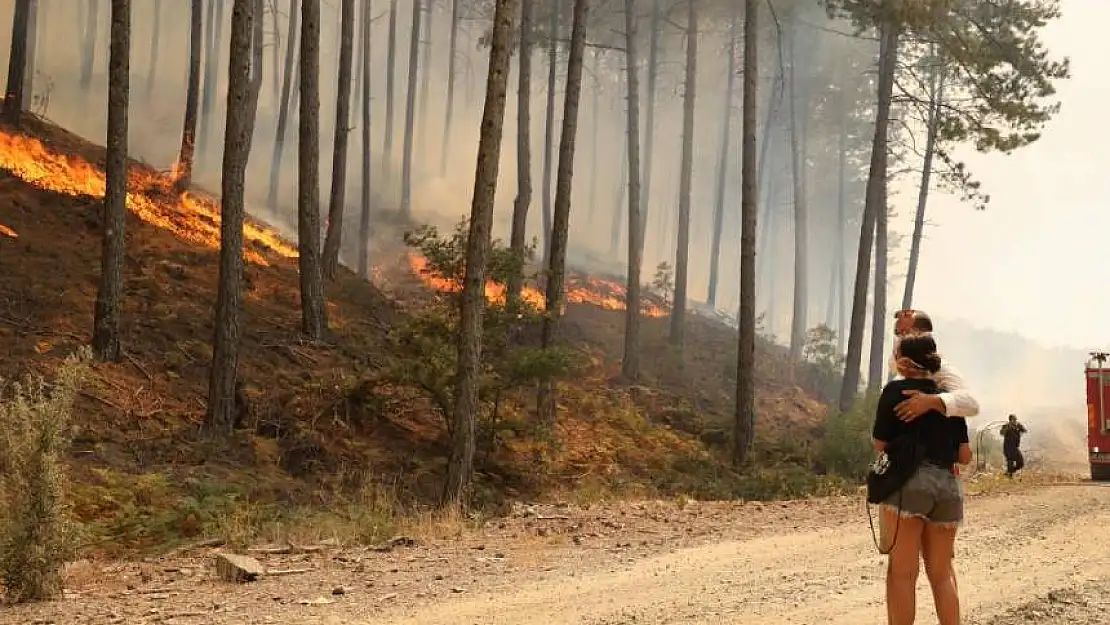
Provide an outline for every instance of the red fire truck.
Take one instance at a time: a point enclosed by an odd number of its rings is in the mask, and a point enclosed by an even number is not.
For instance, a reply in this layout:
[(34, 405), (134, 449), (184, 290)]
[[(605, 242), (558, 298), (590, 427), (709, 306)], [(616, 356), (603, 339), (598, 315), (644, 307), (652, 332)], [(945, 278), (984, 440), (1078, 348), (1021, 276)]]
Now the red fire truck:
[(1110, 481), (1110, 391), (1110, 369), (1106, 364), (1110, 357), (1107, 352), (1092, 352), (1086, 364), (1087, 401), (1088, 409), (1088, 446), (1091, 476), (1093, 481)]

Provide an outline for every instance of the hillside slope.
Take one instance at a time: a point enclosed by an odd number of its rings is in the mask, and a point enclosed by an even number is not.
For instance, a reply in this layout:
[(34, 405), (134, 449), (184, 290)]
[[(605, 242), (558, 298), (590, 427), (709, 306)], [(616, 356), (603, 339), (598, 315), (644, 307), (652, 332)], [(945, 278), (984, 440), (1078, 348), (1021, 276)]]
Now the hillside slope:
[[(163, 175), (140, 163), (132, 167), (122, 319), (125, 356), (120, 363), (98, 364), (75, 409), (73, 461), (78, 515), (96, 525), (106, 541), (140, 546), (211, 531), (210, 506), (223, 511), (233, 501), (316, 505), (340, 493), (390, 483), (390, 493), (418, 503), (438, 492), (446, 446), (443, 423), (418, 390), (381, 382), (379, 374), (392, 357), (387, 332), (428, 294), (400, 249), (375, 253), (383, 266), (374, 268), (386, 294), (346, 271), (326, 290), (333, 333), (326, 344), (311, 344), (300, 337), (295, 248), (262, 223), (248, 224), (241, 373), (251, 410), (233, 438), (214, 440), (202, 432), (217, 272), (218, 208), (212, 199), (196, 193), (173, 196)], [(759, 431), (764, 450), (797, 465), (790, 480), (732, 473), (716, 450), (731, 419), (733, 330), (704, 318), (691, 321), (689, 355), (680, 361), (664, 344), (665, 319), (649, 319), (645, 325), (645, 379), (641, 386), (623, 387), (612, 382), (619, 368), (622, 313), (586, 302), (569, 306), (565, 337), (586, 356), (587, 368), (564, 386), (554, 444), (529, 435), (505, 436), (479, 459), (479, 493), (487, 502), (515, 496), (537, 497), (581, 489), (754, 496), (779, 494), (812, 482), (804, 447), (820, 426), (824, 408), (797, 388), (774, 382), (773, 366), (760, 372)], [(0, 345), (0, 377), (12, 379), (32, 370), (47, 375), (71, 351), (89, 340), (99, 272), (103, 150), (41, 121), (27, 120), (28, 135), (0, 131)], [(527, 396), (510, 401), (520, 420), (528, 420)]]

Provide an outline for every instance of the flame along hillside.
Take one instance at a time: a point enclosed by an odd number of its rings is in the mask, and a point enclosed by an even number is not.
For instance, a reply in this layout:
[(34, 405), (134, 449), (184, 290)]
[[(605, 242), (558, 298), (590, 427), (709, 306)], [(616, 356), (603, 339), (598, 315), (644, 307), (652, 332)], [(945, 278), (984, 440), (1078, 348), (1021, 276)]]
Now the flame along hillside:
[[(415, 498), (434, 494), (443, 464), (445, 437), (442, 422), (417, 390), (373, 382), (390, 355), (387, 334), (419, 299), (397, 301), (348, 272), (326, 287), (333, 346), (311, 345), (300, 340), (295, 248), (263, 223), (248, 223), (241, 373), (251, 407), (249, 423), (217, 453), (197, 433), (204, 414), (216, 282), (219, 217), (217, 201), (201, 193), (173, 194), (166, 176), (139, 162), (131, 168), (122, 340), (127, 354), (121, 362), (98, 365), (75, 410), (74, 468), (78, 471), (78, 513), (93, 519), (116, 518), (129, 505), (174, 507), (183, 490), (211, 483), (248, 489), (255, 500), (309, 498), (327, 476), (360, 469), (396, 481)], [(581, 278), (568, 307), (564, 336), (588, 356), (588, 369), (565, 387), (556, 434), (562, 444), (547, 456), (544, 471), (536, 470), (537, 442), (509, 437), (483, 463), (480, 481), (486, 492), (530, 495), (597, 482), (596, 486), (698, 492), (708, 476), (722, 472), (716, 454), (699, 439), (730, 420), (732, 392), (728, 377), (732, 331), (702, 318), (692, 321), (690, 358), (677, 368), (664, 343), (665, 312), (648, 307), (644, 331), (645, 379), (639, 387), (614, 387), (622, 333), (619, 293), (590, 288), (589, 278)], [(100, 259), (100, 202), (104, 192), (103, 149), (49, 124), (27, 117), (24, 135), (0, 129), (0, 341), (0, 376), (10, 380), (30, 370), (48, 375), (66, 354), (89, 341)], [(760, 433), (768, 439), (814, 432), (824, 410), (796, 387), (774, 383), (769, 370), (761, 372)], [(121, 485), (125, 491), (158, 472), (177, 477), (154, 504), (114, 501), (98, 489)], [(398, 250), (395, 267), (378, 275), (401, 275), (408, 285), (389, 284), (391, 293), (425, 288)]]

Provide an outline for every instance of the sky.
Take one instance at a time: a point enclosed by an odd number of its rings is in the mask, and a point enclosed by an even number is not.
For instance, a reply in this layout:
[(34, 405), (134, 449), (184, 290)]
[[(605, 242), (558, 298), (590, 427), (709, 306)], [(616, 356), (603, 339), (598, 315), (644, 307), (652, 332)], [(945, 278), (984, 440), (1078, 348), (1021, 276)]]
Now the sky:
[[(980, 326), (1019, 333), (1047, 345), (1088, 349), (1110, 347), (1110, 240), (1110, 141), (1106, 140), (1105, 104), (1110, 100), (1110, 82), (1099, 68), (1110, 56), (1110, 42), (1104, 27), (1110, 20), (1110, 3), (1103, 0), (1063, 0), (1063, 17), (1046, 28), (1043, 38), (1055, 57), (1070, 57), (1073, 77), (1057, 86), (1062, 109), (1039, 141), (1010, 155), (966, 153), (966, 163), (992, 198), (987, 210), (980, 212), (954, 198), (936, 194), (931, 198), (914, 305), (939, 318), (961, 318)], [(903, 191), (893, 200), (899, 232), (911, 233), (915, 193)], [(905, 272), (903, 261), (892, 273)], [(904, 256), (908, 242), (898, 251)]]

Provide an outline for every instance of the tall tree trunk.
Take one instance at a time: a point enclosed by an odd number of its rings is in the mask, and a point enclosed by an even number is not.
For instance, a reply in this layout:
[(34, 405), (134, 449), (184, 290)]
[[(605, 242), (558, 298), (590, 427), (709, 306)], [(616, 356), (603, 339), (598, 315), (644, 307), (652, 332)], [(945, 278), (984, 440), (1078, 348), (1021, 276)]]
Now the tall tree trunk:
[(866, 317), (867, 296), (871, 253), (878, 214), (885, 209), (883, 193), (887, 164), (887, 140), (899, 33), (893, 24), (882, 24), (881, 29), (877, 115), (873, 139), (864, 211), (861, 221), (861, 231), (853, 293), (853, 302), (844, 373), (838, 407), (843, 412), (849, 410), (856, 397), (860, 381), (864, 325)]
[(790, 93), (789, 97), (791, 121), (790, 126), (793, 186), (794, 222), (794, 267), (793, 306), (789, 350), (791, 362), (798, 362), (802, 356), (807, 327), (808, 291), (808, 216), (806, 179), (807, 171), (806, 142), (801, 126), (808, 111), (804, 104), (799, 115), (798, 101), (804, 96), (798, 92), (797, 66), (798, 62), (797, 47), (797, 18), (791, 20), (790, 33), (790, 61), (789, 72)]
[(758, 48), (758, 0), (746, 0), (744, 29), (742, 135), (741, 176), (742, 180), (741, 197), (740, 288), (737, 375), (733, 445), (733, 461), (738, 467), (746, 462), (754, 438), (755, 394), (756, 268), (755, 264), (758, 199), (756, 160), (756, 117), (758, 74), (757, 54)]
[(410, 40), (408, 79), (402, 161), (402, 182), (400, 212), (405, 216), (411, 215), (411, 198), (413, 143), (414, 141), (416, 92), (419, 75), (419, 60), (422, 8), (422, 0), (413, 0), (412, 26)]
[(200, 89), (200, 80), (202, 45), (202, 0), (191, 0), (190, 11), (190, 39), (188, 81), (182, 138), (179, 154), (175, 168), (175, 188), (180, 193), (188, 189), (191, 184), (194, 165)]
[(475, 446), (476, 415), (478, 411), (478, 381), (481, 353), (482, 320), (486, 303), (484, 291), (493, 217), (493, 204), (497, 185), (513, 29), (518, 0), (496, 0), (486, 94), (478, 150), (466, 255), (466, 266), (460, 302), (457, 367), (455, 383), (455, 401), (450, 432), (451, 443), (445, 487), (442, 499), (444, 504), (462, 505), (468, 496), (473, 474)]
[(29, 10), (27, 48), (26, 56), (27, 60), (24, 73), (23, 90), (24, 96), (23, 100), (24, 110), (31, 110), (34, 104), (34, 75), (36, 71), (37, 61), (38, 17), (38, 0), (31, 0)]
[(98, 357), (106, 361), (120, 360), (120, 303), (123, 286), (123, 269), (125, 252), (126, 200), (128, 177), (128, 158), (127, 153), (131, 0), (112, 0), (109, 59), (109, 93), (105, 174), (106, 186), (103, 213), (104, 225), (101, 278), (96, 300), (92, 346)]
[(368, 280), (370, 275), (369, 242), (371, 231), (371, 193), (372, 189), (371, 166), (371, 78), (372, 58), (371, 35), (371, 0), (363, 0), (361, 10), (361, 84), (362, 93), (361, 98), (361, 145), (362, 149), (361, 172), (361, 212), (360, 216), (358, 273), (364, 280)]
[[(145, 87), (144, 99), (149, 102), (153, 95), (154, 88), (157, 78), (159, 51), (159, 43), (161, 35), (161, 19), (164, 6), (163, 0), (155, 0), (153, 8), (154, 12), (150, 43), (147, 74), (144, 87)], [(190, 60), (190, 73), (192, 70), (192, 65)], [(190, 39), (192, 44), (192, 33)], [(191, 84), (191, 73), (190, 75), (190, 86)]]
[(848, 133), (846, 125), (842, 122), (839, 135), (838, 144), (839, 157), (838, 162), (837, 223), (834, 265), (837, 269), (833, 287), (835, 289), (836, 323), (834, 327), (837, 333), (837, 354), (843, 354), (846, 340), (845, 333), (846, 320), (845, 289), (847, 266), (845, 244), (845, 232), (847, 200), (847, 185)]
[(208, 33), (209, 39), (205, 57), (205, 70), (200, 115), (200, 128), (198, 137), (199, 151), (204, 154), (208, 143), (211, 138), (211, 121), (215, 111), (217, 95), (219, 91), (219, 64), (222, 47), (222, 32), (224, 9), (223, 0), (210, 0), (208, 11)]
[(320, 0), (301, 0), (300, 75), (301, 79), (300, 94), (298, 163), (298, 237), (302, 323), (302, 331), (314, 340), (322, 340), (327, 324), (320, 261), (319, 141)]
[(19, 126), (23, 109), (24, 91), (24, 78), (27, 62), (27, 41), (28, 37), (31, 0), (17, 0), (13, 17), (11, 42), (5, 98), (0, 114), (4, 122), (13, 126)]
[(253, 26), (257, 4), (254, 0), (235, 0), (233, 5), (229, 59), (229, 85), (227, 95), (225, 137), (222, 164), (221, 240), (212, 363), (209, 384), (209, 398), (206, 423), (212, 430), (230, 432), (236, 425), (238, 410), (236, 398), (238, 354), (241, 331), (242, 284), (244, 268), (243, 261), (244, 193), (247, 164), (256, 102), (252, 102), (253, 87), (251, 78)]
[(298, 5), (299, 0), (289, 0), (289, 11), (287, 37), (287, 43), (285, 52), (282, 88), (278, 104), (278, 115), (270, 169), (267, 204), (271, 211), (277, 212), (279, 185), (287, 129), (292, 108), (291, 95), (293, 90), (294, 74), (296, 67), (297, 38), (300, 12)]
[(646, 239), (646, 229), (650, 213), (651, 191), (651, 183), (653, 179), (653, 167), (656, 99), (659, 69), (660, 37), (662, 25), (663, 12), (661, 4), (662, 0), (653, 0), (650, 24), (650, 34), (646, 89), (646, 103), (643, 154), (642, 190), (640, 200), (640, 231), (639, 240), (642, 248)]
[(393, 134), (395, 126), (395, 77), (396, 61), (398, 0), (390, 0), (389, 8), (388, 27), (386, 77), (386, 102), (385, 123), (383, 135), (383, 155), (386, 175), (391, 181), (393, 176), (392, 166), (393, 146)]
[(925, 214), (930, 186), (933, 162), (935, 154), (941, 109), (944, 100), (944, 91), (945, 71), (943, 67), (936, 71), (932, 88), (928, 126), (922, 173), (916, 210), (906, 279), (901, 309), (911, 309), (921, 246)]
[(710, 268), (707, 298), (707, 304), (712, 308), (716, 308), (719, 273), (720, 252), (724, 217), (724, 210), (729, 158), (733, 95), (735, 73), (735, 61), (739, 27), (738, 5), (734, 5), (731, 17), (728, 64), (722, 126), (722, 136), (721, 149), (718, 161), (719, 165), (717, 180), (710, 259)]
[[(527, 230), (527, 220), (533, 195), (531, 163), (531, 91), (533, 32), (533, 0), (520, 0), (520, 22), (517, 105), (517, 194), (514, 201), (510, 239), (510, 248), (523, 264)], [(522, 286), (522, 273), (514, 272), (507, 284), (508, 301), (511, 306), (518, 306)]]
[[(80, 88), (87, 93), (92, 84), (92, 76), (97, 55), (97, 49), (100, 6), (99, 0), (88, 0), (85, 14), (86, 20), (83, 35), (83, 54), (80, 72)], [(17, 6), (23, 0), (17, 0)]]
[(342, 0), (339, 70), (337, 94), (335, 129), (333, 151), (331, 188), (327, 231), (323, 257), (323, 277), (333, 281), (338, 274), (339, 254), (341, 245), (346, 185), (348, 141), (350, 127), (349, 114), (351, 94), (353, 57), (355, 11), (354, 0)]
[(698, 30), (696, 0), (687, 0), (688, 12), (687, 22), (686, 79), (684, 99), (682, 144), (680, 170), (678, 216), (678, 239), (676, 249), (674, 300), (671, 316), (670, 341), (672, 345), (683, 346), (688, 278), (690, 214), (693, 158), (694, 122), (696, 95), (697, 50)]
[[(620, 181), (616, 188), (615, 199), (613, 203), (612, 216), (610, 227), (610, 240), (609, 257), (617, 261), (622, 238), (621, 217), (627, 217), (625, 201), (630, 182), (629, 171), (629, 155), (626, 147), (622, 152), (622, 159), (620, 168), (621, 174)], [(641, 265), (642, 263), (642, 247), (643, 240), (641, 236)], [(642, 221), (642, 209), (639, 217)], [(641, 199), (641, 210), (643, 205)]]
[(640, 182), (641, 172), (640, 168), (639, 85), (637, 66), (639, 60), (637, 46), (637, 27), (639, 19), (634, 10), (634, 0), (624, 0), (627, 97), (626, 155), (625, 169), (628, 180), (628, 230), (625, 326), (622, 365), (622, 376), (630, 381), (639, 378), (641, 276), (643, 249), (642, 240)]
[(421, 62), (420, 83), (418, 97), (419, 108), (418, 117), (419, 145), (422, 155), (427, 153), (427, 145), (429, 130), (428, 102), (430, 98), (430, 80), (433, 20), (434, 10), (434, 0), (426, 0), (424, 9), (425, 13), (423, 25), (422, 46), (421, 52), (422, 56)]
[(868, 377), (867, 386), (868, 390), (874, 392), (882, 388), (883, 380), (883, 373), (886, 360), (884, 353), (885, 334), (887, 326), (886, 320), (888, 260), (888, 212), (886, 180), (883, 180), (882, 200), (876, 217), (875, 228), (875, 254), (874, 287), (872, 303), (872, 315), (871, 340), (868, 364)]
[(558, 4), (550, 4), (551, 14), (549, 22), (548, 43), (548, 72), (545, 129), (543, 169), (542, 176), (542, 208), (543, 260), (545, 266), (549, 265), (552, 233), (553, 169), (555, 124), (556, 89), (558, 70), (558, 40), (560, 28), (560, 13)]
[[(452, 0), (450, 19), (450, 30), (448, 54), (446, 105), (443, 132), (443, 147), (440, 160), (440, 177), (446, 176), (449, 150), (454, 107), (458, 49), (457, 44), (460, 17), (460, 0)], [(525, 3), (530, 0), (521, 0)]]
[[(279, 97), (281, 92), (281, 79), (278, 69), (281, 65), (281, 58), (282, 40), (280, 35), (279, 20), (279, 13), (277, 7), (277, 0), (268, 0), (268, 4), (271, 18), (271, 24), (273, 31), (273, 43), (271, 47), (271, 62), (273, 69), (271, 73), (271, 85), (270, 89), (274, 98)], [(292, 38), (285, 40), (286, 46), (292, 45)]]
[[(574, 0), (572, 26), (559, 150), (559, 155), (550, 252), (546, 285), (546, 314), (543, 319), (541, 345), (547, 349), (557, 342), (561, 312), (565, 297), (564, 289), (575, 154), (579, 107), (582, 85), (587, 14), (589, 0)], [(552, 380), (545, 380), (541, 385), (540, 420), (549, 425), (554, 423), (556, 412), (556, 393)]]
[(592, 54), (593, 63), (592, 72), (594, 85), (591, 91), (592, 96), (590, 106), (591, 117), (590, 128), (590, 179), (587, 199), (590, 213), (589, 226), (593, 227), (594, 218), (600, 214), (598, 203), (598, 181), (601, 176), (599, 164), (599, 136), (601, 132), (600, 116), (602, 87), (599, 78), (601, 74), (601, 52), (596, 50)]

